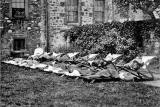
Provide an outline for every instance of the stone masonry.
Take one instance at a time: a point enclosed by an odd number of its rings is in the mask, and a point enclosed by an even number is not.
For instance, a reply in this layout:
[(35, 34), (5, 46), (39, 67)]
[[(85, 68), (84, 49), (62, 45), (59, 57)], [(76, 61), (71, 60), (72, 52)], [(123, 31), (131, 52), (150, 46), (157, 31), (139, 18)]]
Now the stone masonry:
[[(2, 47), (1, 51), (1, 55), (3, 56), (10, 55), (10, 53), (13, 49), (13, 39), (22, 35), (25, 39), (26, 50), (29, 54), (33, 54), (35, 47), (36, 49), (36, 44), (40, 42), (45, 49), (49, 49), (49, 51), (54, 51), (61, 47), (65, 46), (69, 47), (69, 40), (66, 41), (63, 36), (65, 31), (75, 26), (80, 26), (88, 24), (93, 24), (95, 23), (94, 10), (94, 4), (95, 0), (78, 0), (78, 22), (76, 23), (70, 23), (66, 22), (66, 1), (68, 0), (28, 0), (28, 16), (27, 20), (24, 20), (22, 24), (16, 24), (9, 16), (9, 11), (11, 0), (2, 0), (5, 1), (3, 4), (5, 7), (6, 5), (3, 19), (4, 21), (4, 26), (3, 33), (1, 36)], [(116, 5), (115, 4), (114, 5), (112, 0), (103, 0), (105, 1), (104, 5), (104, 22), (118, 21), (123, 22), (128, 20), (132, 20), (136, 21), (150, 18), (141, 11), (142, 10), (137, 10), (137, 12), (134, 12), (131, 8), (131, 4), (128, 9), (122, 13), (118, 13)], [(7, 17), (9, 19), (4, 19)], [(125, 13), (125, 15), (121, 14)], [(19, 36), (16, 35), (18, 34)]]
[[(50, 40), (49, 42), (50, 46), (50, 50), (53, 51), (56, 49), (56, 50), (60, 47), (65, 46), (69, 46), (69, 44), (63, 37), (64, 31), (71, 28), (71, 27), (79, 25), (93, 24), (95, 23), (94, 14), (94, 4), (95, 0), (78, 0), (78, 8), (79, 6), (78, 13), (78, 23), (67, 23), (65, 22), (66, 14), (66, 0), (49, 0), (49, 34)], [(135, 21), (139, 20), (143, 20), (143, 14), (141, 10), (137, 10), (137, 12), (135, 12), (129, 8), (127, 9), (129, 10), (125, 10), (127, 14), (128, 15), (119, 15), (121, 14), (117, 12), (117, 8), (115, 4), (114, 5), (112, 0), (105, 0), (104, 17), (104, 22), (119, 21), (123, 22), (124, 21), (131, 20), (135, 20)]]
[[(32, 54), (33, 54), (35, 47), (36, 49), (36, 44), (39, 43), (46, 45), (45, 28), (45, 14), (44, 9), (45, 11), (44, 4), (44, 0), (28, 0), (28, 18), (25, 20), (22, 21), (24, 22), (20, 24), (18, 23), (13, 23), (16, 21), (12, 19), (9, 15), (9, 10), (4, 12), (3, 14), (4, 16), (3, 21), (4, 19), (3, 24), (7, 26), (4, 26), (4, 30), (5, 30), (1, 36), (1, 45), (2, 43), (1, 50), (1, 55), (2, 57), (6, 57), (6, 56), (10, 55), (11, 51), (13, 51), (13, 40), (15, 37), (18, 38), (25, 38), (25, 49), (27, 53)], [(4, 7), (6, 8), (11, 8), (8, 6), (10, 6), (11, 0), (4, 0), (4, 2), (3, 4), (8, 7)], [(7, 3), (8, 5), (6, 5)], [(7, 12), (8, 14), (6, 14)], [(5, 19), (6, 18), (8, 19)]]
[[(94, 10), (94, 4), (95, 0), (78, 0), (78, 8), (79, 6), (78, 13), (78, 23), (67, 23), (65, 22), (66, 14), (66, 1), (68, 0), (49, 0), (49, 32), (50, 42), (49, 40), (50, 47), (50, 51), (54, 51), (58, 49), (59, 47), (68, 46), (69, 46), (69, 44), (67, 40), (66, 42), (64, 38), (63, 37), (64, 31), (69, 29), (74, 26), (80, 25), (93, 24), (95, 23)], [(118, 21), (122, 22), (127, 21), (134, 21), (145, 20), (150, 19), (149, 15), (143, 13), (143, 11), (139, 9), (135, 12), (136, 11), (132, 10), (132, 5), (130, 4), (128, 8), (128, 10), (123, 10), (122, 12), (118, 12), (117, 10), (117, 6), (114, 4), (112, 0), (103, 0), (105, 1), (104, 16), (104, 22)], [(148, 34), (150, 32), (149, 30)], [(155, 42), (152, 43), (155, 44)], [(156, 43), (157, 45), (157, 42)]]
[[(50, 43), (49, 41), (51, 51), (55, 50), (56, 48), (68, 45), (67, 41), (64, 40), (63, 35), (65, 30), (69, 29), (74, 26), (80, 25), (93, 24), (94, 22), (94, 16), (93, 18), (94, 12), (93, 10), (94, 6), (94, 0), (79, 0), (78, 3), (78, 8), (79, 6), (78, 13), (78, 23), (67, 23), (65, 22), (66, 14), (66, 0), (49, 0), (49, 27)], [(113, 16), (112, 7), (112, 0), (105, 0), (105, 22), (108, 22), (109, 20), (113, 20), (112, 14)]]

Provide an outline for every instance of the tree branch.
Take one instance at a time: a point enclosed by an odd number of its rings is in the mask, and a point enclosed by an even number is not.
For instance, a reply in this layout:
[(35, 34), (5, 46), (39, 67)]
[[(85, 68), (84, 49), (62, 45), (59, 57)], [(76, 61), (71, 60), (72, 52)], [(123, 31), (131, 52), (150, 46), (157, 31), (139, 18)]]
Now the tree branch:
[[(160, 0), (152, 0), (154, 1), (148, 0), (113, 0), (114, 4), (115, 2), (118, 7), (119, 8), (123, 8), (123, 9), (130, 4), (132, 4), (133, 5), (135, 9), (139, 9), (143, 11), (145, 13), (146, 13), (151, 16), (152, 19), (155, 19), (153, 12), (160, 4)], [(120, 9), (119, 9), (120, 11), (122, 10)]]
[(142, 1), (144, 2), (140, 1), (137, 3), (135, 1), (130, 3), (133, 5), (138, 9), (140, 9), (145, 13), (150, 15), (152, 19), (156, 19), (153, 13), (154, 10), (159, 6), (160, 2), (159, 1), (155, 2), (156, 1), (149, 1), (151, 2), (147, 1)]

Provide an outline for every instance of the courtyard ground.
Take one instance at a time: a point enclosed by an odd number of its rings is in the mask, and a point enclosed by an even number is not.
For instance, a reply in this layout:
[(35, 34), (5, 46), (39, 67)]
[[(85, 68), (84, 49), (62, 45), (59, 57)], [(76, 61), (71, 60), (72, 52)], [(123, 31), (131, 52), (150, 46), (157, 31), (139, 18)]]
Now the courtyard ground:
[(0, 91), (1, 99), (1, 107), (15, 107), (19, 106), (26, 107), (38, 107), (36, 106), (45, 107), (75, 107), (79, 106), (86, 107), (90, 106), (94, 107), (118, 106), (116, 107), (124, 106), (131, 107), (133, 106), (158, 107), (160, 106), (160, 88), (147, 85), (143, 84), (143, 82), (137, 82), (113, 81), (97, 82), (92, 84), (85, 81), (80, 80), (82, 79), (76, 80), (72, 79), (72, 78), (56, 76), (58, 75), (51, 73), (40, 72), (39, 70), (33, 70), (21, 68), (12, 65), (2, 64), (1, 83), (1, 93)]

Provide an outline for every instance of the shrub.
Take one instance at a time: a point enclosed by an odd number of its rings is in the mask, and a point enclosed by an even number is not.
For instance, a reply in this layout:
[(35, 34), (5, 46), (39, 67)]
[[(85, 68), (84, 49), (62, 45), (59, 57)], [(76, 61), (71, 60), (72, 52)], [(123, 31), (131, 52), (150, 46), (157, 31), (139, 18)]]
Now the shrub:
[(72, 43), (69, 47), (65, 46), (60, 46), (56, 49), (58, 50), (55, 50), (55, 52), (60, 53), (68, 53), (75, 52), (79, 52), (79, 47), (78, 47), (73, 44)]
[[(75, 45), (79, 47), (79, 50), (83, 52), (86, 51), (86, 53), (121, 53), (126, 55), (126, 58), (133, 58), (142, 51), (143, 47), (143, 42), (147, 37), (147, 39), (150, 38), (146, 35), (145, 37), (145, 33), (149, 31), (150, 29), (154, 29), (156, 25), (157, 26), (160, 25), (160, 24), (153, 25), (155, 24), (151, 21), (140, 21), (134, 22), (136, 21), (132, 21), (130, 22), (123, 22), (125, 23), (116, 22), (100, 24), (96, 24), (79, 26), (73, 28), (65, 32), (65, 38), (67, 38), (69, 37), (71, 45), (72, 44), (77, 44)], [(158, 30), (160, 29), (156, 29), (156, 32), (160, 31)]]

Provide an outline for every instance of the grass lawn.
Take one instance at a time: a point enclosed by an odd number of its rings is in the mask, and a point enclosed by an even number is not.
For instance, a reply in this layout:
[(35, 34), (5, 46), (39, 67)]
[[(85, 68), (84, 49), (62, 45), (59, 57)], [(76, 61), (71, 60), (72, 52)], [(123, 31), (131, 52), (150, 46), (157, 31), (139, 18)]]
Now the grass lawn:
[(1, 107), (5, 106), (12, 107), (22, 106), (23, 107), (33, 107), (37, 106), (44, 107), (78, 107), (83, 107), (90, 106), (95, 107), (118, 106), (116, 107), (125, 106), (130, 107), (134, 106), (153, 107), (160, 107), (160, 88), (145, 85), (140, 82), (134, 82), (114, 81), (102, 82), (92, 83), (84, 82), (80, 79), (81, 80), (75, 80), (70, 78), (57, 76), (56, 74), (47, 73), (43, 72), (39, 72), (38, 70), (29, 70), (22, 68), (17, 67), (12, 65), (2, 64), (1, 81)]

